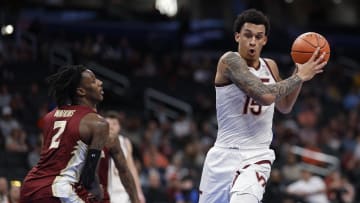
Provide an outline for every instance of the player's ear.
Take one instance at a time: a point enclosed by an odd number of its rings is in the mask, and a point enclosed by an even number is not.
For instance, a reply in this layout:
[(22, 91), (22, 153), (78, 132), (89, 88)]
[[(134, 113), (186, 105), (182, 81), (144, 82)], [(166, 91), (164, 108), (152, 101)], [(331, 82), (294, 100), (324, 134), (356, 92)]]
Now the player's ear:
[(238, 42), (239, 42), (240, 34), (239, 32), (235, 32), (234, 35), (235, 41)]
[(265, 34), (264, 40), (262, 45), (265, 46), (267, 44), (268, 38)]
[(82, 88), (80, 87), (79, 86), (76, 90), (77, 95), (82, 96), (86, 95), (86, 91)]

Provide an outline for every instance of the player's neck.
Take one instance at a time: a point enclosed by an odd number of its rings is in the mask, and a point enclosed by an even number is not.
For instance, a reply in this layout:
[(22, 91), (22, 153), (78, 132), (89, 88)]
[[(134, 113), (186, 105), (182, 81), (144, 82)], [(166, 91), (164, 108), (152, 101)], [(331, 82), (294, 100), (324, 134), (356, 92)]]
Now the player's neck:
[(260, 68), (260, 60), (258, 59), (256, 60), (246, 60), (248, 66), (253, 68), (257, 70)]
[(79, 105), (88, 107), (94, 110), (95, 111), (97, 111), (97, 107), (96, 109), (97, 104), (92, 102), (88, 100), (79, 99), (79, 100), (75, 102), (75, 105)]

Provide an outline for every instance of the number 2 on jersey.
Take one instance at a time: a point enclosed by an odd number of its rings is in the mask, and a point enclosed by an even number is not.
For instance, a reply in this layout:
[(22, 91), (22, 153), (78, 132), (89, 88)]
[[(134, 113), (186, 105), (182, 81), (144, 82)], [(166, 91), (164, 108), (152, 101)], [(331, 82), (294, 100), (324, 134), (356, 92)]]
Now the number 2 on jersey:
[(51, 143), (49, 149), (54, 149), (59, 147), (60, 140), (60, 136), (61, 136), (65, 129), (66, 125), (67, 122), (65, 121), (55, 121), (54, 124), (54, 128), (52, 129), (59, 129), (53, 137), (52, 136)]

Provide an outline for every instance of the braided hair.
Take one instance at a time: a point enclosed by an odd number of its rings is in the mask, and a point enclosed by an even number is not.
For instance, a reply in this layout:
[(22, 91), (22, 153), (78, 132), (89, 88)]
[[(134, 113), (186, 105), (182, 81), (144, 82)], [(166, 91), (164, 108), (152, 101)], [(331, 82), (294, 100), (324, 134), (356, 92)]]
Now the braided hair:
[(49, 83), (49, 95), (55, 99), (56, 103), (58, 106), (69, 105), (74, 105), (75, 103), (76, 90), (80, 83), (82, 75), (82, 72), (86, 70), (86, 67), (82, 65), (67, 65), (62, 67), (55, 73), (47, 78), (47, 82)]

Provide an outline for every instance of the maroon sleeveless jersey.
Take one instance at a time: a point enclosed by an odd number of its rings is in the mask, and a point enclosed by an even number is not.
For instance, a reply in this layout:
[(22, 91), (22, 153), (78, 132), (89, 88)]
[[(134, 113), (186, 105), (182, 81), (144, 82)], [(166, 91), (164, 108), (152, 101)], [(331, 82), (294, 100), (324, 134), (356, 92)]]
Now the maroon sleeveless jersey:
[(74, 190), (73, 187), (79, 180), (82, 169), (85, 163), (88, 147), (80, 138), (79, 127), (81, 119), (89, 113), (97, 113), (89, 107), (81, 106), (63, 106), (50, 112), (44, 117), (43, 140), (43, 144), (39, 162), (30, 171), (25, 178), (21, 191), (21, 198), (30, 199), (34, 200), (46, 197), (68, 197), (74, 194)]

